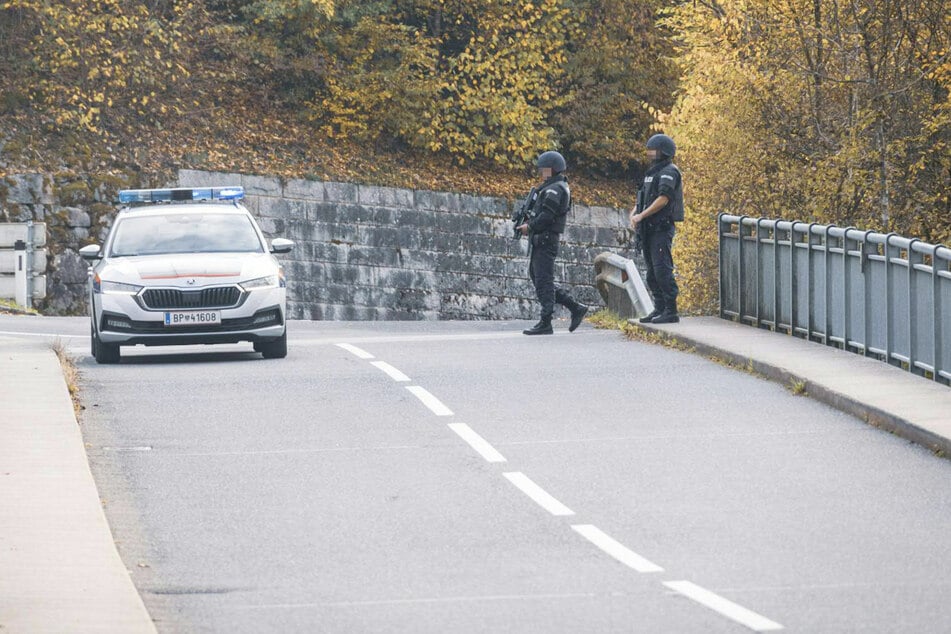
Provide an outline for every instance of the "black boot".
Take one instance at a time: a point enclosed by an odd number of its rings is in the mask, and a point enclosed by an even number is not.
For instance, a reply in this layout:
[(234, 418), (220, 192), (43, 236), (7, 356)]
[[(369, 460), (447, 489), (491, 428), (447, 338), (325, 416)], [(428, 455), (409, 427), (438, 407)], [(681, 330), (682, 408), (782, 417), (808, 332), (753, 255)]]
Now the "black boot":
[(582, 322), (589, 310), (589, 306), (576, 302), (574, 307), (570, 309), (571, 317), (569, 328), (569, 332), (573, 332)]
[(654, 319), (660, 316), (664, 312), (665, 308), (665, 303), (663, 299), (654, 299), (654, 310), (649, 314), (639, 319), (639, 323), (652, 323)]
[(650, 323), (658, 324), (675, 323), (680, 322), (677, 307), (676, 300), (672, 300), (674, 301), (668, 302), (663, 312)]
[(529, 329), (523, 331), (523, 334), (528, 335), (548, 335), (553, 334), (553, 329), (551, 323), (551, 316), (546, 317), (542, 317), (536, 325)]

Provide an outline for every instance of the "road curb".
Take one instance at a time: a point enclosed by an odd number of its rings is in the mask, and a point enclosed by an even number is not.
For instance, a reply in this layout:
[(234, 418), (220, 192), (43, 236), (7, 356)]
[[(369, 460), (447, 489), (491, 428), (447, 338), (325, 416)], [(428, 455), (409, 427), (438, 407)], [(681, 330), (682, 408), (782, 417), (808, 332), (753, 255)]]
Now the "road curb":
[(0, 338), (0, 572), (0, 629), (4, 632), (84, 632), (154, 634), (156, 629), (118, 553), (88, 463), (85, 448), (59, 361), (48, 343)]
[[(787, 368), (744, 354), (739, 353), (677, 331), (675, 325), (642, 324), (635, 320), (628, 320), (629, 324), (643, 331), (657, 335), (667, 342), (689, 347), (699, 354), (719, 360), (737, 368), (749, 368), (757, 374), (788, 387), (796, 383), (802, 383), (806, 396), (855, 417), (872, 426), (889, 432), (926, 448), (941, 457), (951, 459), (951, 438), (916, 422), (905, 413), (871, 405), (804, 373), (792, 371)], [(922, 382), (922, 388), (931, 385), (926, 380), (909, 374), (907, 378)], [(820, 346), (803, 340), (801, 344)], [(770, 333), (778, 337), (789, 337), (781, 334)], [(747, 326), (737, 325), (738, 328), (751, 328)]]

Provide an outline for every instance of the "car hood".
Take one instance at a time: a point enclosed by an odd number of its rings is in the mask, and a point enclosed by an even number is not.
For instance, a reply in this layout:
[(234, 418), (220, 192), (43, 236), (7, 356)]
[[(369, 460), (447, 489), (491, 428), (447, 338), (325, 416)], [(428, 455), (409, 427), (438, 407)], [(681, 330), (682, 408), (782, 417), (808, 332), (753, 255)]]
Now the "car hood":
[(114, 258), (107, 260), (102, 268), (97, 271), (101, 278), (105, 280), (151, 286), (163, 286), (193, 288), (234, 283), (276, 274), (280, 267), (270, 254), (241, 254), (198, 254), (160, 255)]

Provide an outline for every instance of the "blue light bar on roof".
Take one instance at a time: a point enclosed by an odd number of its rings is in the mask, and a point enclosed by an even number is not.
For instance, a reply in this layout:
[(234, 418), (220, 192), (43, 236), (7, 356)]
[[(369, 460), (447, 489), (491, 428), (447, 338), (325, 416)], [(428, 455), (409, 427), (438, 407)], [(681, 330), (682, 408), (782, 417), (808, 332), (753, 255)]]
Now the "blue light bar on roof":
[(155, 189), (119, 190), (119, 202), (127, 204), (132, 203), (175, 202), (185, 202), (215, 200), (220, 201), (237, 201), (244, 197), (243, 187), (239, 186), (232, 187), (202, 188), (175, 188)]

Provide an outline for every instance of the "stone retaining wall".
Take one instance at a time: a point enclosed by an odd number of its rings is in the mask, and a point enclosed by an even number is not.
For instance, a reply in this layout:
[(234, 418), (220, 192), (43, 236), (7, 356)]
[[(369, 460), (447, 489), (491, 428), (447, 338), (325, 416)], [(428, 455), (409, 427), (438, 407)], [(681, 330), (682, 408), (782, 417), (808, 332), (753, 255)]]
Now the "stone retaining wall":
[[(500, 198), (329, 182), (291, 180), (184, 170), (179, 172), (179, 186), (242, 185), (246, 192), (246, 205), (255, 214), (268, 237), (286, 237), (298, 244), (293, 252), (282, 257), (288, 278), (289, 312), (292, 318), (353, 320), (394, 319), (484, 319), (537, 318), (538, 308), (527, 272), (527, 240), (512, 240), (510, 218), (516, 202)], [(601, 299), (594, 285), (593, 257), (604, 251), (617, 251), (627, 239), (626, 214), (616, 209), (574, 205), (557, 262), (556, 279), (568, 286), (582, 302), (600, 306)]]
[[(289, 314), (291, 318), (336, 320), (501, 319), (537, 317), (538, 308), (527, 272), (527, 240), (512, 240), (510, 214), (518, 202), (499, 198), (341, 183), (180, 170), (177, 186), (243, 185), (247, 195), (245, 202), (269, 238), (284, 237), (295, 241), (297, 247), (289, 254), (280, 256), (288, 277)], [(47, 299), (36, 302), (38, 307), (51, 314), (85, 313), (86, 266), (78, 254), (79, 247), (104, 240), (116, 211), (113, 201), (119, 187), (143, 187), (147, 185), (93, 179), (62, 181), (50, 176), (32, 174), (6, 177), (0, 185), (0, 222), (45, 221), (50, 225), (50, 255)], [(604, 250), (627, 254), (626, 213), (617, 209), (574, 205), (557, 263), (556, 281), (570, 288), (581, 301), (599, 306), (602, 300), (594, 286), (593, 258)]]

